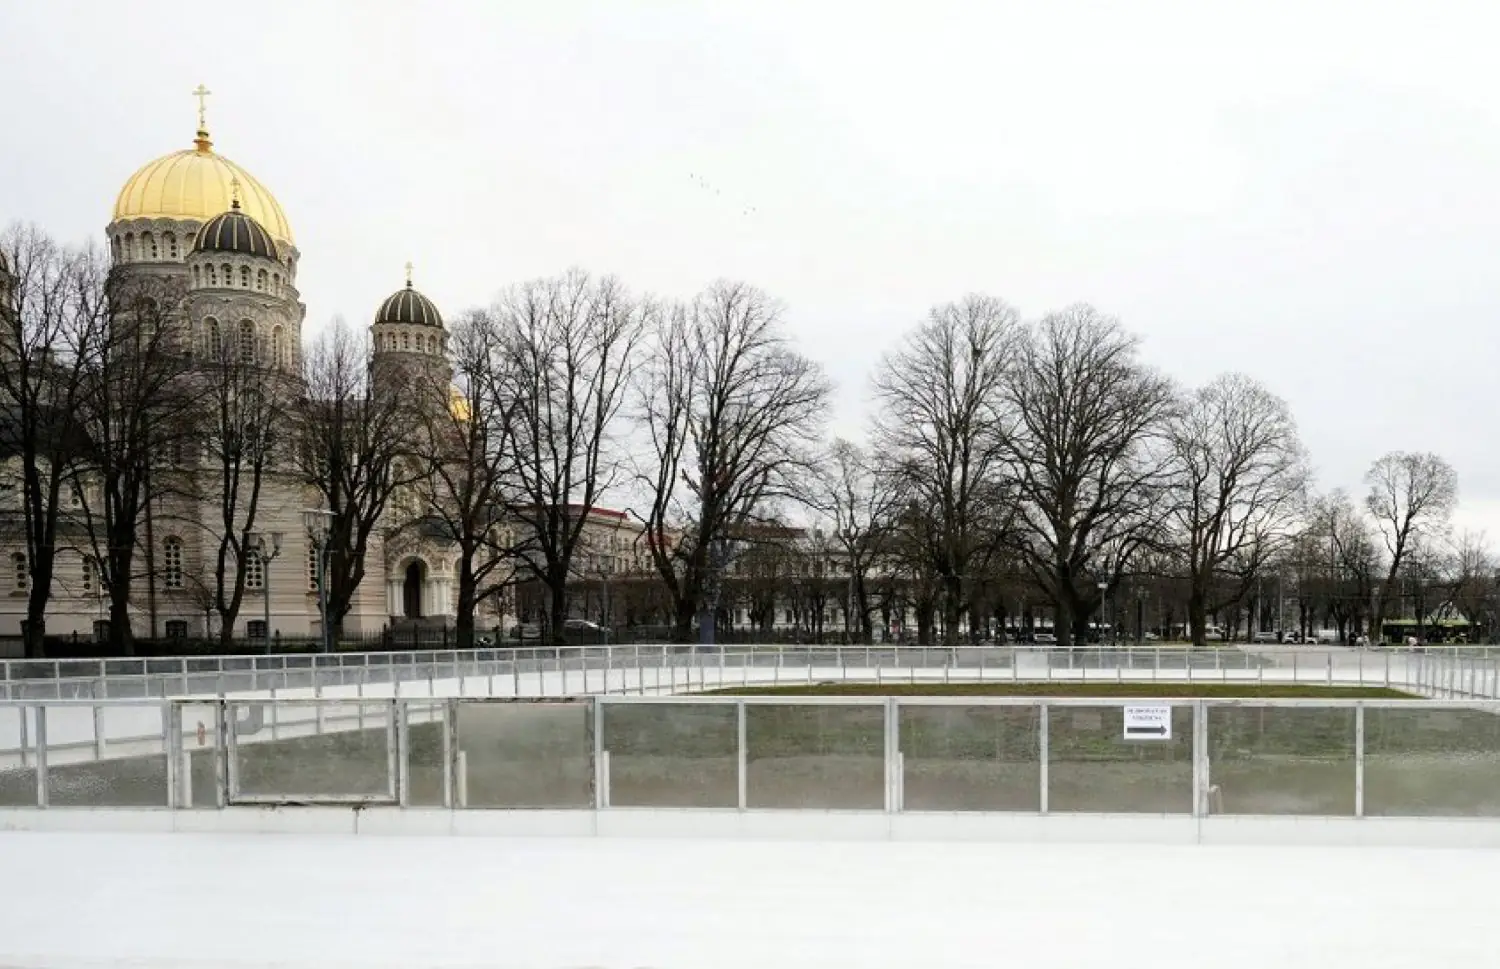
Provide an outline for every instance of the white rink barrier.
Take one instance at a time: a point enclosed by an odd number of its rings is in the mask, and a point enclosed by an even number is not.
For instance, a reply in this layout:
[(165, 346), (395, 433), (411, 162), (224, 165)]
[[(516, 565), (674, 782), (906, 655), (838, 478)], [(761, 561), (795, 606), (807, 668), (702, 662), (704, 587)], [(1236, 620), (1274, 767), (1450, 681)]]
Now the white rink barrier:
[[(236, 691), (224, 695), (233, 701), (299, 701), (267, 704), (267, 730), (257, 729), (245, 742), (270, 742), (290, 737), (369, 728), (388, 715), (380, 701), (419, 699), (572, 697), (605, 694), (668, 695), (738, 687), (813, 685), (834, 682), (893, 684), (992, 682), (1274, 684), (1387, 687), (1437, 699), (1500, 699), (1500, 660), (1449, 654), (1346, 651), (1272, 651), (1229, 655), (1257, 659), (1256, 666), (1177, 667), (1167, 664), (1097, 667), (1075, 662), (1059, 666), (1059, 652), (1017, 652), (1010, 663), (998, 666), (942, 664), (924, 667), (794, 664), (798, 659), (860, 659), (872, 651), (861, 648), (780, 652), (780, 665), (760, 665), (761, 654), (709, 653), (667, 654), (668, 664), (630, 668), (591, 668), (521, 671), (522, 662), (491, 662), (489, 671), (472, 675)], [(169, 704), (161, 700), (0, 703), (0, 768), (34, 763), (37, 740), (35, 708), (47, 708), (46, 742), (51, 763), (77, 763), (163, 752), (167, 743)], [(174, 697), (205, 702), (182, 705), (184, 750), (213, 746), (217, 728), (212, 695)], [(1119, 654), (1121, 659), (1156, 660), (1161, 651)], [(951, 650), (923, 650), (924, 656), (951, 658)], [(873, 650), (872, 659), (898, 658), (894, 651)]]
[[(555, 673), (608, 675), (620, 670), (776, 668), (798, 670), (809, 668), (878, 669), (890, 671), (967, 670), (980, 680), (1005, 675), (1030, 680), (1125, 672), (1126, 679), (1154, 679), (1156, 675), (1235, 676), (1259, 669), (1293, 669), (1298, 680), (1323, 672), (1326, 678), (1409, 682), (1418, 676), (1437, 684), (1440, 670), (1460, 678), (1466, 670), (1487, 670), (1500, 660), (1500, 649), (1485, 647), (1434, 647), (1418, 651), (1241, 645), (1199, 650), (1186, 647), (1131, 645), (1067, 649), (990, 645), (953, 647), (877, 646), (745, 646), (707, 647), (631, 645), (399, 653), (35, 661), (0, 661), (0, 700), (141, 699), (186, 696), (224, 696), (303, 687), (326, 687)], [(567, 682), (566, 692), (579, 693), (577, 682)]]

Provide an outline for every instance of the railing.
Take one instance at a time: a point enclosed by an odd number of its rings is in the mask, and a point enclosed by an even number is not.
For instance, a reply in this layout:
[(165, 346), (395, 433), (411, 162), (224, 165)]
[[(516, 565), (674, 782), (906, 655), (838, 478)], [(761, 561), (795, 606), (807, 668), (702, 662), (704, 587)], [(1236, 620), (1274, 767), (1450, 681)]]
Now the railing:
[(1227, 682), (1289, 681), (1404, 686), (1432, 696), (1500, 697), (1500, 654), (1487, 647), (1432, 648), (1424, 651), (1321, 649), (1313, 647), (1220, 648), (1199, 650), (1167, 646), (1062, 649), (1029, 647), (741, 646), (708, 649), (678, 646), (631, 645), (357, 654), (28, 661), (0, 662), (0, 699), (36, 700), (194, 697), (311, 690), (353, 689), (352, 696), (408, 695), (425, 690), (426, 694), (528, 695), (519, 682), (525, 677), (542, 676), (541, 694), (676, 690), (681, 679), (705, 685), (842, 677), (861, 671), (870, 678), (994, 680), (1221, 680)]
[(187, 810), (259, 805), (380, 805), (452, 809), (591, 811), (681, 809), (1217, 816), (1500, 818), (1500, 703), (1444, 700), (1144, 700), (981, 697), (593, 697), (519, 702), (487, 699), (239, 700), (0, 704), (0, 806), (39, 808), (159, 807)]

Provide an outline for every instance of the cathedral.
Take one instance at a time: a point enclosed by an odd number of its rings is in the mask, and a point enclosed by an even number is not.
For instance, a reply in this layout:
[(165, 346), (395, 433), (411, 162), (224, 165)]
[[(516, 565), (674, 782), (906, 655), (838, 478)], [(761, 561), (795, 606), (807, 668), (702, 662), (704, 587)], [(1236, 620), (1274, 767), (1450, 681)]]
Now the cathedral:
[[(215, 151), (205, 120), (200, 85), (198, 130), (191, 146), (146, 163), (124, 182), (105, 231), (116, 270), (171, 280), (187, 292), (179, 318), (186, 338), (210, 354), (222, 347), (257, 356), (292, 375), (299, 373), (305, 308), (296, 289), (300, 254), (289, 219), (273, 194), (244, 168)], [(266, 476), (256, 522), (259, 551), (246, 562), (246, 594), (232, 635), (246, 639), (320, 637), (319, 557), (307, 514), (321, 504), (318, 491), (284, 470)], [(218, 635), (217, 614), (209, 604), (215, 583), (217, 541), (211, 523), (219, 513), (215, 497), (155, 501), (143, 535), (154, 553), (151, 573), (132, 587), (132, 626), (135, 637), (198, 638)], [(455, 556), (441, 542), (391, 522), (371, 535), (363, 578), (343, 627), (347, 634), (371, 633), (407, 622), (450, 622), (456, 605)], [(376, 307), (371, 324), (372, 375), (417, 374), (446, 383), (451, 381), (445, 325), (437, 307), (411, 284), (409, 267), (407, 282)], [(90, 555), (70, 548), (60, 552), (47, 624), (48, 635), (100, 637), (107, 632), (108, 606)], [(30, 576), (23, 547), (8, 554), (10, 596), (0, 598), (0, 637), (20, 634)], [(492, 606), (475, 617), (478, 628), (493, 628), (501, 619)]]

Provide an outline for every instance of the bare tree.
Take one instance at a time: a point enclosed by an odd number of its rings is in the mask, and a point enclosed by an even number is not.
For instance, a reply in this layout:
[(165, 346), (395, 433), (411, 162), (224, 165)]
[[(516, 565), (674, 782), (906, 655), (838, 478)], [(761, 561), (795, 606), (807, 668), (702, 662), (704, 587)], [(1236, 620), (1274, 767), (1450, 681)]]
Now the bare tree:
[(1445, 581), (1448, 603), (1470, 623), (1472, 632), (1474, 627), (1482, 627), (1488, 632), (1490, 640), (1494, 641), (1497, 598), (1500, 594), (1496, 560), (1493, 549), (1484, 532), (1464, 531), (1453, 544), (1445, 560)]
[(90, 348), (76, 413), (89, 442), (86, 458), (73, 467), (74, 484), (81, 502), (80, 517), (93, 556), (99, 561), (101, 583), (109, 599), (109, 646), (125, 656), (134, 651), (130, 609), (138, 546), (145, 545), (148, 580), (155, 580), (149, 515), (152, 504), (167, 494), (179, 493), (185, 482), (181, 474), (155, 469), (192, 439), (197, 410), (201, 402), (201, 384), (191, 378), (192, 360), (182, 329), (179, 309), (185, 288), (182, 281), (134, 274), (117, 268), (110, 271), (105, 287), (104, 322)]
[(522, 285), (504, 296), (498, 309), (506, 397), (512, 410), (509, 426), (516, 492), (511, 511), (522, 533), (518, 545), (521, 563), (549, 589), (550, 632), (557, 642), (563, 641), (568, 608), (567, 590), (575, 558), (591, 516), (602, 495), (618, 483), (623, 469), (615, 447), (619, 413), (630, 385), (648, 308), (630, 297), (618, 281), (574, 271), (563, 276)]
[(501, 326), (493, 315), (475, 312), (458, 320), (450, 329), (449, 344), (455, 380), (463, 396), (453, 396), (446, 385), (431, 388), (439, 397), (422, 406), (413, 445), (413, 458), (418, 464), (411, 489), (418, 499), (410, 527), (436, 526), (437, 533), (458, 548), (456, 638), (460, 649), (473, 646), (477, 606), (516, 582), (514, 547), (507, 510), (514, 488), (515, 460), (511, 440), (515, 402), (500, 351)]
[(837, 544), (846, 568), (848, 586), (845, 604), (848, 614), (858, 619), (860, 641), (870, 643), (873, 636), (870, 573), (882, 556), (888, 552), (898, 504), (893, 478), (879, 472), (869, 454), (860, 447), (840, 438), (834, 440), (826, 456), (826, 463), (817, 477), (814, 503), (831, 521), (831, 538)]
[(801, 499), (829, 401), (830, 387), (819, 366), (795, 351), (782, 331), (779, 306), (763, 292), (743, 283), (721, 281), (660, 321), (641, 393), (644, 429), (652, 447), (638, 480), (650, 504), (642, 518), (649, 555), (674, 600), (676, 636), (688, 640), (697, 613), (701, 638), (711, 642), (720, 580), (732, 543), (752, 526), (772, 520), (771, 511), (779, 501)]
[(303, 357), (304, 394), (297, 417), (298, 446), (295, 453), (302, 476), (318, 491), (329, 513), (326, 586), (329, 623), (337, 637), (365, 574), (368, 545), (394, 493), (414, 481), (422, 469), (412, 458), (413, 432), (423, 401), (413, 399), (399, 374), (376, 374), (367, 339), (354, 333), (338, 318)]
[(987, 568), (1009, 524), (1011, 506), (1005, 465), (1004, 388), (1020, 330), (1017, 312), (1001, 300), (974, 294), (961, 301), (932, 308), (928, 321), (909, 335), (900, 350), (884, 359), (874, 383), (880, 407), (874, 438), (904, 499), (916, 513), (903, 519), (918, 532), (908, 547), (925, 555), (943, 587), (944, 639), (951, 645), (956, 643), (968, 583)]
[(1192, 642), (1206, 646), (1207, 614), (1243, 599), (1267, 564), (1284, 549), (1297, 522), (1305, 478), (1301, 448), (1292, 416), (1284, 401), (1242, 374), (1223, 375), (1192, 394), (1170, 423), (1173, 540), (1185, 560), (1190, 585), (1188, 613)]
[(1385, 616), (1406, 556), (1414, 545), (1427, 538), (1437, 537), (1445, 533), (1457, 500), (1457, 476), (1452, 467), (1437, 454), (1395, 451), (1384, 455), (1371, 466), (1365, 478), (1368, 489), (1365, 504), (1383, 541), (1387, 555), (1385, 576), (1375, 596), (1372, 635), (1376, 640), (1383, 636)]
[[(265, 490), (278, 462), (294, 442), (289, 428), (296, 388), (290, 376), (273, 361), (268, 347), (252, 349), (233, 340), (207, 346), (195, 378), (202, 382), (204, 402), (199, 428), (205, 465), (198, 477), (201, 495), (217, 504), (205, 530), (213, 546), (214, 566), (211, 605), (218, 615), (220, 646), (227, 650), (232, 646), (238, 616), (242, 607), (252, 557), (261, 554), (252, 545)], [(269, 577), (261, 564), (263, 592), (269, 595)]]
[(1005, 442), (1018, 496), (1017, 555), (1058, 610), (1058, 645), (1068, 646), (1102, 602), (1097, 583), (1113, 588), (1137, 551), (1160, 539), (1166, 448), (1159, 447), (1176, 400), (1171, 382), (1144, 367), (1137, 358), (1138, 341), (1113, 320), (1084, 305), (1047, 316), (1031, 328), (1021, 346), (1013, 378), (1005, 384), (1005, 398), (1015, 423)]
[(5, 413), (0, 447), (20, 478), (19, 538), (28, 582), (23, 638), (28, 658), (41, 655), (63, 528), (67, 523), (72, 489), (69, 479), (88, 449), (76, 417), (93, 348), (105, 316), (104, 284), (107, 266), (97, 250), (67, 251), (35, 227), (16, 225), (0, 236), (0, 405)]

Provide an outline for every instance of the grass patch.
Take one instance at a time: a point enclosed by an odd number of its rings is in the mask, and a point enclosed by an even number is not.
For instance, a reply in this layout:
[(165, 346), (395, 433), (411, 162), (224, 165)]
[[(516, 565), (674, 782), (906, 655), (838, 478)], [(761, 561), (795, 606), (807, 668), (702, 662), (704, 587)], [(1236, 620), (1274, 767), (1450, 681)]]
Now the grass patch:
[(1416, 695), (1384, 687), (1323, 686), (1288, 683), (1257, 683), (1090, 682), (918, 683), (914, 684), (837, 682), (839, 683), (738, 687), (707, 691), (707, 695), (740, 696), (910, 696), (914, 697), (961, 696), (1130, 698), (1170, 699), (1183, 698), (1281, 699), (1287, 698), (1340, 699), (1419, 699)]

